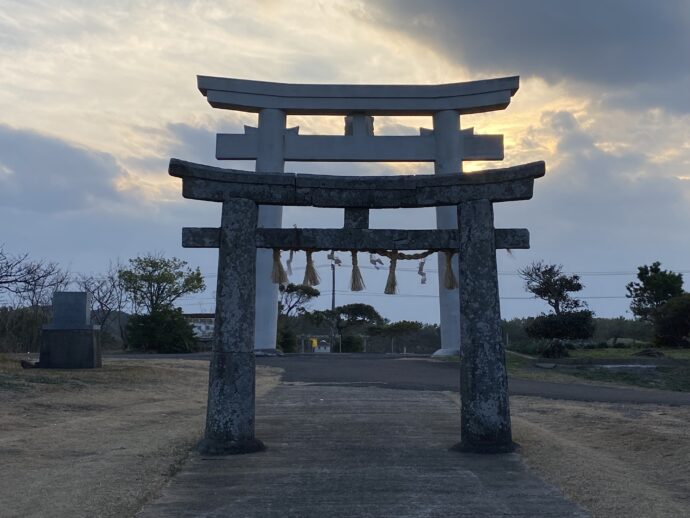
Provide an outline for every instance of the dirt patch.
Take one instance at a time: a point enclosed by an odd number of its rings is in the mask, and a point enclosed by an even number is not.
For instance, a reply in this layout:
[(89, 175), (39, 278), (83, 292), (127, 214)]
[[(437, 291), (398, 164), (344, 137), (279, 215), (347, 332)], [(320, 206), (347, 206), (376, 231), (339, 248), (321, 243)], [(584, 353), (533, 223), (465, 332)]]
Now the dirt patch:
[[(592, 403), (563, 401), (531, 397), (511, 396), (511, 413), (514, 440), (520, 445), (519, 451), (529, 467), (545, 480), (561, 488), (567, 497), (592, 513), (595, 517), (612, 518), (690, 516), (690, 408), (652, 405)], [(459, 404), (458, 394), (448, 395)]]
[[(105, 360), (103, 369), (74, 371), (32, 370), (22, 371), (16, 362), (0, 358), (0, 430), (0, 499), (3, 517), (67, 516), (72, 517), (115, 517), (132, 516), (144, 502), (156, 495), (169, 478), (178, 470), (202, 434), (205, 414), (208, 368), (208, 362), (183, 360)], [(257, 370), (257, 398), (279, 383), (280, 369), (259, 366)]]

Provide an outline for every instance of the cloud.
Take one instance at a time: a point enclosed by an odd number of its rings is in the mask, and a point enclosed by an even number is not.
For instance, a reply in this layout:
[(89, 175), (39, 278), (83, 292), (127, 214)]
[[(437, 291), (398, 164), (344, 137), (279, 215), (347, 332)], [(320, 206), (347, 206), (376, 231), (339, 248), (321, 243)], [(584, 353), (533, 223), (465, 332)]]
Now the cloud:
[[(547, 176), (536, 181), (534, 198), (528, 202), (497, 205), (497, 226), (527, 226), (531, 231), (532, 250), (516, 253), (516, 263), (510, 269), (517, 268), (533, 260), (540, 259), (565, 265), (566, 270), (587, 271), (634, 271), (637, 266), (659, 260), (670, 267), (688, 269), (687, 258), (690, 254), (687, 225), (690, 217), (690, 183), (679, 180), (676, 164), (659, 164), (643, 152), (620, 152), (603, 149), (570, 111), (544, 112), (540, 128), (532, 128), (537, 140), (543, 132), (556, 136), (556, 147), (547, 158)], [(632, 279), (620, 277), (598, 278), (592, 284), (596, 295), (624, 295), (624, 283)], [(604, 313), (610, 314), (615, 302), (599, 302)], [(622, 313), (627, 306), (624, 299), (617, 303)]]
[(567, 81), (599, 86), (601, 95), (618, 102), (633, 101), (674, 110), (690, 111), (690, 101), (678, 82), (688, 83), (690, 75), (690, 11), (683, 0), (652, 2), (644, 0), (584, 0), (576, 2), (555, 2), (548, 0), (507, 0), (469, 1), (444, 0), (424, 3), (407, 0), (397, 1), (383, 0), (372, 11), (376, 23), (403, 33), (444, 53), (448, 59), (461, 65), (475, 74), (512, 74), (541, 77), (552, 84)]
[(122, 198), (115, 186), (116, 179), (125, 173), (112, 155), (80, 147), (55, 137), (44, 135), (31, 130), (14, 128), (0, 124), (0, 201), (3, 205), (37, 212), (52, 213), (64, 211), (76, 211), (97, 206), (109, 206), (121, 202)]

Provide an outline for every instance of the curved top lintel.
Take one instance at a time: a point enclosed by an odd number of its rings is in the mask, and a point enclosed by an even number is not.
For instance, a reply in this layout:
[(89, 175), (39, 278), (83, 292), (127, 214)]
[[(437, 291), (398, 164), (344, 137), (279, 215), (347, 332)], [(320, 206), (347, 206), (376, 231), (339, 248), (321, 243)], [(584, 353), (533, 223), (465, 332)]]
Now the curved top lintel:
[(205, 76), (197, 76), (198, 88), (212, 106), (218, 108), (251, 112), (258, 112), (264, 109), (280, 109), (288, 114), (333, 115), (356, 113), (365, 113), (375, 115), (427, 115), (446, 110), (455, 110), (461, 113), (476, 113), (506, 108), (519, 86), (519, 77), (515, 76), (477, 81), (432, 85), (347, 85), (325, 84), (291, 84)]
[(212, 201), (221, 201), (233, 198), (247, 198), (264, 205), (287, 205), (331, 207), (389, 208), (455, 205), (467, 200), (486, 199), (493, 201), (509, 201), (531, 199), (533, 180), (545, 174), (545, 162), (537, 162), (511, 167), (464, 174), (371, 176), (343, 176), (279, 173), (259, 173), (221, 168), (170, 159), (169, 174), (183, 179), (183, 195), (188, 198)]

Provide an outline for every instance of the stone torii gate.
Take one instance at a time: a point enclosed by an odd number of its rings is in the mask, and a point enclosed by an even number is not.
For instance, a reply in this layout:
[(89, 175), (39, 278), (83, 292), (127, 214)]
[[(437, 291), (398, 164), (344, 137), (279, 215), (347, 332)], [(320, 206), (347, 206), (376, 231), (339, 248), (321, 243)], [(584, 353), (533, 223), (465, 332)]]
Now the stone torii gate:
[[(221, 228), (183, 228), (183, 247), (219, 248), (215, 333), (211, 360), (205, 436), (199, 448), (206, 454), (242, 453), (261, 450), (264, 446), (255, 436), (255, 365), (254, 344), (257, 249), (377, 251), (424, 250), (455, 252), (461, 257), (459, 275), (459, 325), (463, 346), (460, 374), (461, 412), (461, 440), (457, 449), (475, 452), (500, 452), (513, 450), (504, 350), (502, 342), (496, 256), (496, 248), (529, 249), (529, 232), (525, 229), (494, 229), (493, 203), (532, 198), (534, 179), (544, 175), (545, 167), (543, 162), (464, 175), (428, 175), (357, 177), (259, 173), (217, 168), (171, 159), (169, 170), (171, 175), (182, 178), (183, 197), (222, 203)], [(428, 207), (446, 206), (457, 215), (459, 229), (420, 230), (381, 230), (368, 228), (369, 209)], [(259, 205), (272, 206), (303, 206), (344, 208), (344, 229), (301, 229), (263, 228), (259, 226)]]
[[(287, 84), (202, 76), (198, 76), (198, 88), (214, 108), (258, 113), (258, 128), (246, 127), (244, 134), (221, 134), (217, 136), (216, 158), (222, 160), (256, 160), (256, 172), (283, 173), (285, 161), (354, 162), (433, 162), (435, 173), (441, 175), (462, 173), (463, 160), (503, 160), (503, 135), (475, 135), (472, 128), (460, 131), (460, 115), (506, 109), (519, 86), (519, 77), (513, 77), (439, 85), (329, 85)], [(256, 303), (258, 319), (255, 328), (255, 350), (276, 349), (278, 288), (270, 280), (272, 260), (270, 251), (260, 249), (257, 253), (257, 282)], [(438, 355), (458, 354), (460, 344), (458, 292), (444, 288), (439, 281), (441, 345)], [(299, 135), (299, 128), (286, 129), (286, 115), (346, 115), (345, 136)], [(373, 115), (433, 116), (433, 129), (420, 129), (419, 136), (374, 136)], [(278, 205), (259, 207), (258, 227), (282, 227), (282, 208)], [(457, 217), (454, 207), (436, 206), (437, 229), (457, 229)], [(444, 278), (446, 263), (439, 254), (438, 261), (439, 278)], [(458, 273), (457, 257), (452, 263), (457, 277)]]

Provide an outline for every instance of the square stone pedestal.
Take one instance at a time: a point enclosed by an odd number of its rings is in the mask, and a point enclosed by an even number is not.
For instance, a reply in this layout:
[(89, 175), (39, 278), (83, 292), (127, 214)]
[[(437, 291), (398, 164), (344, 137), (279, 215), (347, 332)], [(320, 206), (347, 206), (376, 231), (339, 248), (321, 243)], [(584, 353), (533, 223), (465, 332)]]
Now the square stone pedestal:
[(100, 326), (90, 326), (80, 329), (68, 329), (52, 328), (45, 326), (42, 332), (42, 343), (40, 352), (39, 367), (44, 368), (75, 369), (98, 368), (102, 367), (101, 353), (99, 336), (100, 332)]

